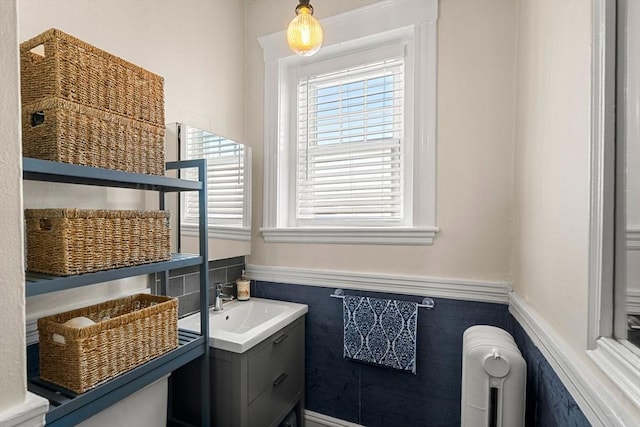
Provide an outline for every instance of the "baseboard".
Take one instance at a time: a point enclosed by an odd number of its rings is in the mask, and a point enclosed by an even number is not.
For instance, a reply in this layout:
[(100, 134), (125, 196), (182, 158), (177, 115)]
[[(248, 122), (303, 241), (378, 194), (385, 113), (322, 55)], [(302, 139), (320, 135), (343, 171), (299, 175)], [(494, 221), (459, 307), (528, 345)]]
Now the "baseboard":
[(28, 391), (24, 403), (8, 410), (0, 413), (0, 426), (7, 427), (37, 427), (45, 425), (45, 417), (49, 407), (49, 403), (47, 399), (34, 394)]
[(513, 291), (509, 298), (509, 311), (519, 323), (556, 373), (562, 382), (592, 425), (597, 426), (627, 426), (634, 425), (637, 421), (632, 418), (618, 400), (594, 374), (574, 351), (565, 344), (561, 337), (556, 334), (551, 326), (545, 321), (521, 298)]
[(511, 287), (510, 283), (449, 278), (433, 278), (418, 276), (393, 275), (374, 273), (360, 273), (344, 271), (323, 270), (246, 264), (246, 271), (250, 279), (270, 282), (335, 288), (364, 290), (378, 292), (402, 294), (496, 303), (507, 304)]
[(305, 409), (305, 423), (306, 427), (364, 427), (359, 424), (354, 423), (331, 417), (326, 415), (311, 411)]

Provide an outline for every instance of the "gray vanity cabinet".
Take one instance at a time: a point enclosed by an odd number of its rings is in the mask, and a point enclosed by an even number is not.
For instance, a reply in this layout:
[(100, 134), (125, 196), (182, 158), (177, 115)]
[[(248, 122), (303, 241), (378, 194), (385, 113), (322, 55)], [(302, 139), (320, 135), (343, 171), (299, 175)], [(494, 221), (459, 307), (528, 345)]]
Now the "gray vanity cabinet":
[(216, 349), (211, 349), (212, 414), (214, 426), (237, 427), (276, 427), (292, 409), (296, 410), (298, 426), (303, 426), (304, 394), (304, 335), (304, 316), (272, 335), (248, 351), (242, 354)]

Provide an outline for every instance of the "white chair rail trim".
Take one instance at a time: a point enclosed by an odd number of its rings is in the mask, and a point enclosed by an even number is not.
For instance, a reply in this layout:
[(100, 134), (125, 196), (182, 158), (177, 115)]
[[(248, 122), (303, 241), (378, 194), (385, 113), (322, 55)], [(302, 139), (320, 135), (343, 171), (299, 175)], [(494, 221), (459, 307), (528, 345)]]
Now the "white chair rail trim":
[(377, 292), (394, 293), (484, 302), (507, 304), (511, 283), (449, 278), (435, 278), (419, 276), (394, 275), (375, 273), (360, 273), (343, 271), (321, 270), (246, 264), (246, 271), (249, 277), (254, 280), (280, 283), (373, 291)]
[(587, 367), (576, 353), (563, 343), (562, 339), (554, 332), (553, 328), (536, 313), (527, 303), (514, 292), (509, 295), (509, 311), (523, 328), (551, 366), (590, 422), (595, 426), (629, 426), (637, 423), (620, 403), (595, 376), (593, 370)]

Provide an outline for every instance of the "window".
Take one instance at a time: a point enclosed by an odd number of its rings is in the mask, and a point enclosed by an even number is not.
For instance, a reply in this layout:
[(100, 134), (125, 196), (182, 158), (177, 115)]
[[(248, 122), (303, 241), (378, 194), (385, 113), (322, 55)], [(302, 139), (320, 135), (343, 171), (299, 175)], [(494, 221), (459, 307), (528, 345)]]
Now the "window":
[(437, 1), (428, 1), (403, 8), (409, 0), (395, 0), (373, 5), (322, 20), (326, 33), (333, 36), (313, 58), (293, 56), (280, 33), (261, 38), (265, 60), (265, 184), (263, 237), (270, 242), (400, 244), (431, 245), (438, 230), (435, 224), (435, 64)]
[[(209, 237), (214, 237), (237, 240), (250, 240), (250, 213), (248, 199), (249, 195), (247, 182), (249, 158), (248, 147), (207, 131), (183, 124), (178, 124), (177, 132), (179, 136), (181, 157), (186, 160), (203, 158), (207, 160), (207, 203), (209, 231)], [(199, 209), (198, 196), (196, 192), (183, 192), (181, 196), (181, 231), (187, 235), (197, 233), (199, 218)], [(184, 169), (184, 179), (197, 180), (197, 169)]]
[(297, 225), (310, 224), (379, 224), (384, 223), (401, 224), (406, 211), (403, 207), (404, 181), (403, 174), (405, 153), (403, 135), (404, 61), (402, 57), (341, 70), (337, 72), (299, 78), (297, 82), (298, 94), (297, 123), (297, 164), (295, 217)]

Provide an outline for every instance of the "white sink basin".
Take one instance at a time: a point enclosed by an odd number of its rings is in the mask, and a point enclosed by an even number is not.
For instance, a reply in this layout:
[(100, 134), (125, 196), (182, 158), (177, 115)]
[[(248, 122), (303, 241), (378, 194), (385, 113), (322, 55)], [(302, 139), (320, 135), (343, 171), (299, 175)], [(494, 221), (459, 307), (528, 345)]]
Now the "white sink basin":
[[(304, 315), (308, 310), (307, 305), (281, 301), (257, 298), (252, 297), (249, 301), (234, 301), (225, 303), (222, 311), (209, 310), (209, 343), (211, 347), (238, 353), (243, 353), (274, 333)], [(200, 332), (200, 313), (195, 314), (178, 320), (178, 328)]]

